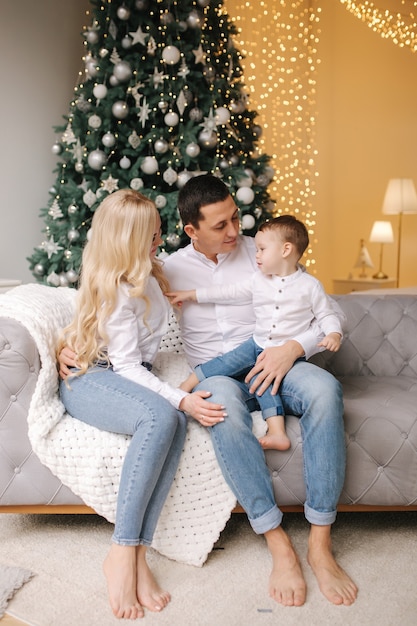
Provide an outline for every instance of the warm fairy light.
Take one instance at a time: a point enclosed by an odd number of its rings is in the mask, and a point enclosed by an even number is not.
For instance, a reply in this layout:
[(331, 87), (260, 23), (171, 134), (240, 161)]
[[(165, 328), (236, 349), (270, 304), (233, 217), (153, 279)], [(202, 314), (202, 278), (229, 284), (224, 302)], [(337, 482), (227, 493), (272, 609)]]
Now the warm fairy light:
[(311, 243), (304, 260), (311, 272), (315, 263), (313, 253), (316, 212), (314, 208), (315, 188), (317, 176), (317, 151), (315, 145), (317, 65), (319, 61), (317, 52), (320, 8), (312, 7), (318, 3), (307, 0), (261, 0), (255, 3), (238, 0), (226, 0), (225, 5), (239, 32), (236, 43), (243, 55), (244, 81), (249, 93), (252, 108), (259, 112), (259, 122), (263, 130), (260, 140), (261, 149), (272, 156), (271, 164), (275, 169), (275, 176), (271, 188), (271, 195), (276, 201), (276, 214), (288, 212), (296, 215), (307, 225)]
[(399, 2), (391, 3), (392, 7), (396, 5), (396, 9), (391, 11), (385, 7), (377, 8), (377, 3), (369, 1), (355, 2), (351, 0), (340, 0), (347, 10), (360, 20), (364, 22), (374, 31), (384, 38), (389, 39), (394, 43), (400, 47), (409, 47), (414, 53), (417, 49), (417, 23), (414, 11), (417, 6), (417, 1), (413, 0), (402, 0)]

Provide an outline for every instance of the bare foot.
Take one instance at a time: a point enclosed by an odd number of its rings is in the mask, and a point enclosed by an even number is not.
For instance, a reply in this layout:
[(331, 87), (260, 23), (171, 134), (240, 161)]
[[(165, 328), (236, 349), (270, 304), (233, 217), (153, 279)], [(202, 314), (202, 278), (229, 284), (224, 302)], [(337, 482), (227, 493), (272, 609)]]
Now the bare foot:
[(264, 534), (273, 559), (273, 567), (270, 578), (269, 589), (270, 596), (277, 602), (285, 606), (302, 606), (306, 598), (306, 586), (298, 557), (293, 547), (289, 538), (282, 528), (279, 527)]
[(113, 543), (103, 565), (103, 568), (107, 583), (110, 604), (114, 615), (118, 618), (123, 619), (135, 619), (144, 617), (144, 611), (138, 600), (136, 593), (136, 547), (118, 545)]
[(309, 541), (308, 557), (308, 561), (317, 579), (321, 591), (326, 598), (335, 605), (350, 605), (354, 603), (357, 596), (358, 590), (355, 584), (343, 569), (337, 563), (332, 553), (330, 534), (330, 526), (318, 526), (312, 525)]
[(154, 612), (159, 612), (164, 608), (165, 608), (171, 599), (170, 594), (159, 587), (146, 561), (146, 546), (137, 546), (137, 594), (141, 604), (145, 607)]
[(263, 449), (267, 449), (286, 450), (290, 448), (291, 442), (287, 435), (285, 434), (280, 435), (276, 434), (269, 434), (269, 433), (259, 439), (260, 444)]

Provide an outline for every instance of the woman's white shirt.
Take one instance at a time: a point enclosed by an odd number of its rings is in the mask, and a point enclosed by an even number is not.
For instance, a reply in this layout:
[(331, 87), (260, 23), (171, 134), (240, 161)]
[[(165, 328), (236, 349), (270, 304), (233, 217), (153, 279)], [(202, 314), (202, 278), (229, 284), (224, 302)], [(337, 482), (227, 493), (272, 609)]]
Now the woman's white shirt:
[(112, 364), (114, 372), (123, 376), (162, 395), (176, 408), (187, 393), (164, 382), (142, 365), (143, 361), (152, 364), (158, 351), (162, 336), (167, 332), (170, 304), (162, 292), (157, 281), (154, 277), (149, 277), (144, 293), (148, 299), (148, 311), (146, 300), (136, 297), (129, 297), (129, 285), (125, 283), (120, 286), (118, 290), (116, 305), (106, 323), (106, 330), (108, 337), (107, 353)]

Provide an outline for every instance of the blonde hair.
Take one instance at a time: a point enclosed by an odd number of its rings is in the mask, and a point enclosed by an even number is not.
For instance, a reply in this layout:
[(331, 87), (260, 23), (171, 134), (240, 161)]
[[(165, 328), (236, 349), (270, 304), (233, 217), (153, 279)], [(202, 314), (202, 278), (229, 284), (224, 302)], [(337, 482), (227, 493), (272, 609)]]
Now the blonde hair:
[(72, 322), (63, 331), (64, 337), (60, 342), (58, 352), (64, 345), (68, 345), (75, 351), (77, 363), (80, 369), (79, 374), (83, 374), (96, 360), (108, 360), (105, 350), (108, 340), (105, 328), (106, 320), (115, 307), (118, 289), (121, 283), (126, 283), (130, 286), (129, 296), (143, 298), (146, 303), (145, 319), (150, 304), (144, 294), (148, 278), (154, 275), (164, 294), (169, 288), (168, 282), (163, 274), (161, 260), (149, 258), (157, 222), (158, 212), (153, 202), (138, 192), (128, 189), (123, 189), (115, 192), (105, 198), (94, 214), (89, 239), (83, 251), (80, 279), (75, 316)]

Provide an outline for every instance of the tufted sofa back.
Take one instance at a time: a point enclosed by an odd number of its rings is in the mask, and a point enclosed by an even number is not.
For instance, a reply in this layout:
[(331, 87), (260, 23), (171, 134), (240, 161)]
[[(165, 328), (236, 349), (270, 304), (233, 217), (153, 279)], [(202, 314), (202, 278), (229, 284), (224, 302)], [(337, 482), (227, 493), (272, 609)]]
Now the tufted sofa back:
[(417, 377), (417, 297), (412, 295), (368, 295), (355, 292), (354, 294), (333, 296), (343, 310), (347, 318), (344, 341), (339, 352), (333, 353), (326, 351), (314, 356), (311, 361), (328, 370), (335, 376), (400, 376)]

